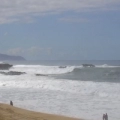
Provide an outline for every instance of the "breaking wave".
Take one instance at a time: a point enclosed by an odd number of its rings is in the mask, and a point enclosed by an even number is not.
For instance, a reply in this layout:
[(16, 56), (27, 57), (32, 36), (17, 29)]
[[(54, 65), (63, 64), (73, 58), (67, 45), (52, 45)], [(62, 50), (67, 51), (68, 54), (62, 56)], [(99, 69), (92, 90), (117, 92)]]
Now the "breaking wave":
[(86, 71), (91, 70), (91, 71), (95, 69), (98, 70), (98, 68), (104, 68), (102, 69), (107, 68), (116, 68), (120, 67), (120, 66), (110, 66), (106, 64), (102, 65), (97, 65), (94, 67), (85, 67), (85, 69), (82, 65), (80, 66), (64, 66), (66, 67), (62, 66), (64, 67), (58, 66), (52, 66), (36, 65), (14, 65), (10, 70), (14, 71), (25, 72), (29, 74), (46, 74), (50, 75), (49, 74), (53, 75), (58, 74), (64, 74), (74, 72), (74, 73), (77, 72), (77, 73), (81, 71), (83, 68), (84, 72), (86, 69)]
[(82, 65), (80, 66), (53, 66), (35, 65), (15, 65), (8, 71), (3, 71), (0, 73), (5, 73), (0, 75), (11, 75), (12, 72), (12, 75), (25, 75), (21, 73), (26, 73), (29, 77), (29, 75), (33, 75), (39, 77), (55, 77), (57, 79), (75, 80), (88, 81), (105, 82), (120, 82), (120, 66), (110, 66), (106, 64), (102, 65), (97, 65), (94, 67), (83, 67)]
[(49, 66), (35, 65), (17, 65), (13, 66), (10, 70), (15, 71), (25, 72), (29, 74), (49, 74), (47, 75), (52, 74), (50, 75), (54, 74), (52, 75), (57, 74), (63, 74), (72, 72), (75, 68), (75, 66), (66, 66), (65, 68), (61, 68), (58, 66)]

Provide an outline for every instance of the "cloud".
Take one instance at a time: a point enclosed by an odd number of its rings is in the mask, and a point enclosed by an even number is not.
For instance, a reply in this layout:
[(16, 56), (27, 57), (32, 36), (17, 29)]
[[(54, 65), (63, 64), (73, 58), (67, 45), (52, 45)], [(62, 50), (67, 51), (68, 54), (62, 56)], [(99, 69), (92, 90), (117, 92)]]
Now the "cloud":
[(108, 10), (112, 9), (112, 10), (116, 8), (117, 7), (115, 6), (120, 4), (120, 0), (0, 0), (0, 24), (10, 23), (17, 22), (33, 22), (36, 15), (37, 16), (51, 14), (55, 13), (56, 14), (60, 13), (64, 11), (71, 11), (78, 12), (94, 10), (98, 9), (99, 10)]
[(7, 52), (6, 53), (10, 55), (20, 55), (24, 53), (25, 51), (21, 48), (15, 48), (7, 50)]

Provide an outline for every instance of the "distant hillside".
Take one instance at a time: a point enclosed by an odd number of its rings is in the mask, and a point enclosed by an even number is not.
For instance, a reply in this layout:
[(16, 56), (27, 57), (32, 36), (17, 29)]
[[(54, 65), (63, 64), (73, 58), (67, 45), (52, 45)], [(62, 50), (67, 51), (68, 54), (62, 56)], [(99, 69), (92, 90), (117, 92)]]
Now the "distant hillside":
[(0, 54), (0, 61), (9, 60), (14, 60), (17, 61), (24, 60), (26, 59), (20, 56), (13, 56), (4, 54)]

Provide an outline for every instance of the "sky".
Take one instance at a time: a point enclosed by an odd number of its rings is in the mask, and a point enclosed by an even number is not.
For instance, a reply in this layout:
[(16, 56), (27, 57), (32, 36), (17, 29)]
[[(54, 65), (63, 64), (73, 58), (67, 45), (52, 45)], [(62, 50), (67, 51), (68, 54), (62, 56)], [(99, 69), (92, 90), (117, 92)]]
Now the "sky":
[(28, 60), (120, 60), (120, 0), (0, 0), (0, 53), (11, 55), (23, 56)]

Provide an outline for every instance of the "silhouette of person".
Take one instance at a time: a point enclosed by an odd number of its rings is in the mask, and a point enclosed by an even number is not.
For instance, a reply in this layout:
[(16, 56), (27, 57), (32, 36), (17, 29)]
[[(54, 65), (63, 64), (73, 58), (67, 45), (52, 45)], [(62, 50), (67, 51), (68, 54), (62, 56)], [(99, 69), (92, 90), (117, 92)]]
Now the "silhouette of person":
[(13, 102), (11, 101), (10, 100), (10, 105), (13, 106)]
[(106, 112), (105, 116), (105, 120), (108, 120), (108, 116)]

